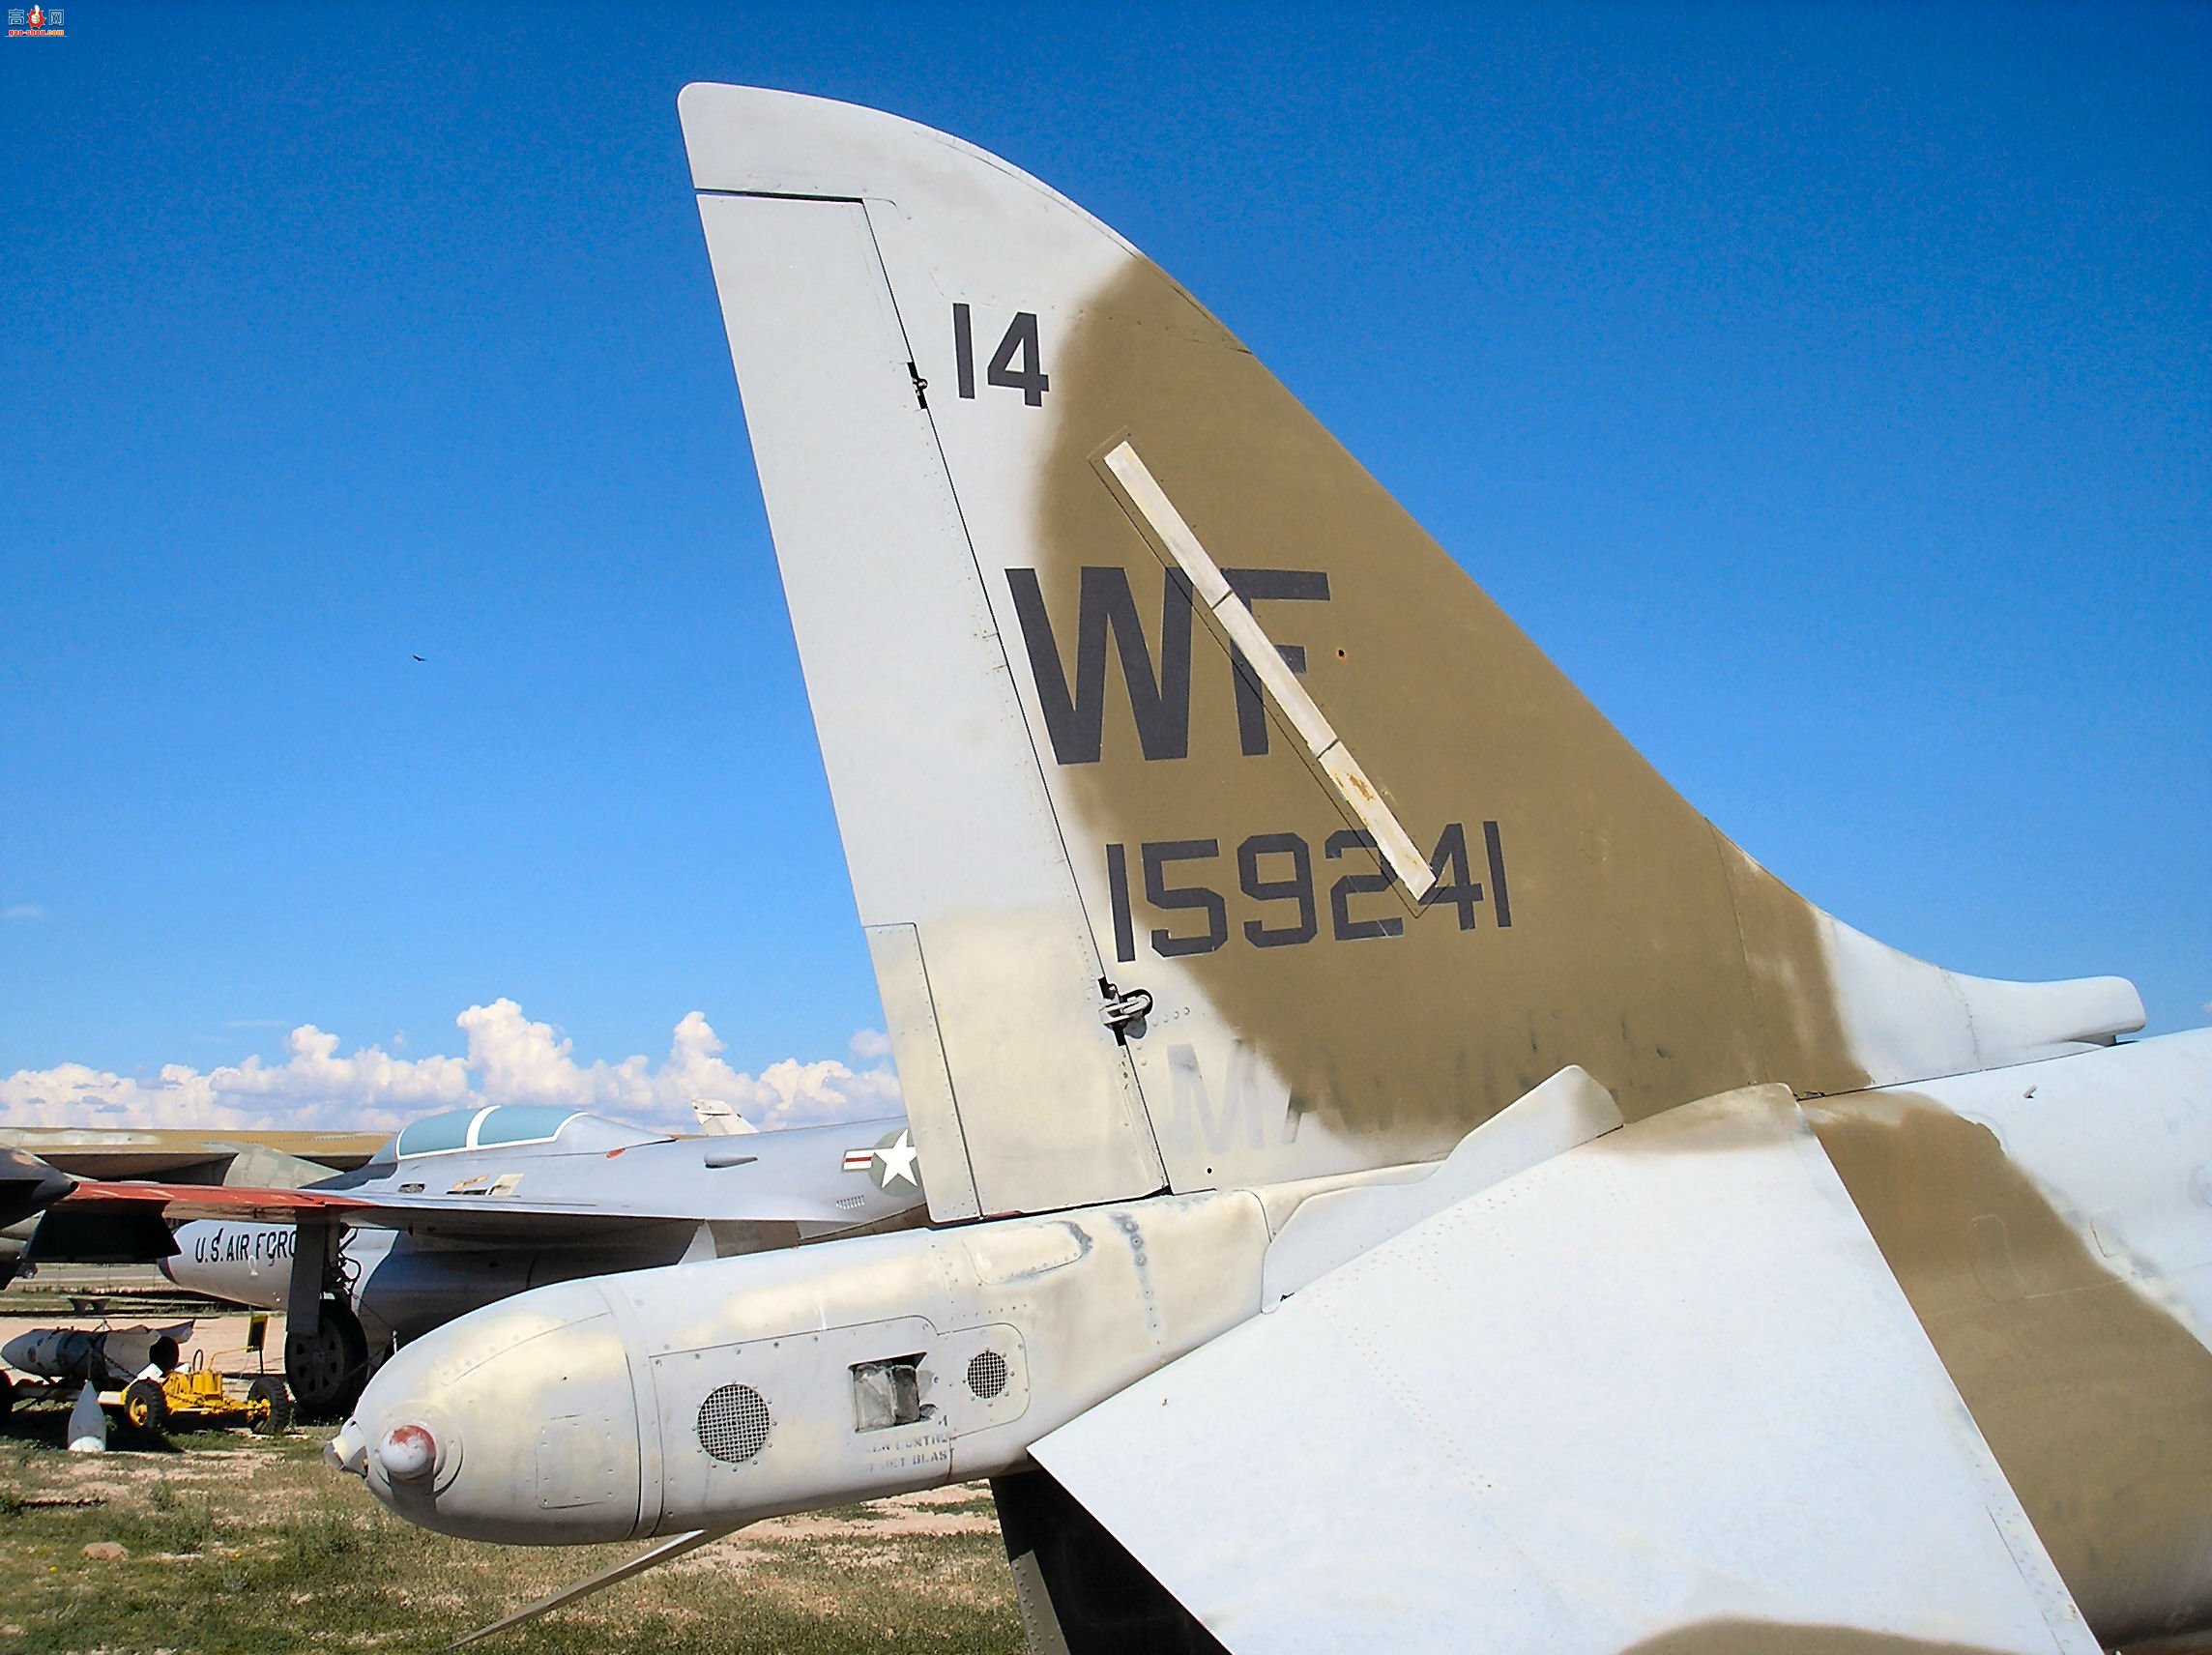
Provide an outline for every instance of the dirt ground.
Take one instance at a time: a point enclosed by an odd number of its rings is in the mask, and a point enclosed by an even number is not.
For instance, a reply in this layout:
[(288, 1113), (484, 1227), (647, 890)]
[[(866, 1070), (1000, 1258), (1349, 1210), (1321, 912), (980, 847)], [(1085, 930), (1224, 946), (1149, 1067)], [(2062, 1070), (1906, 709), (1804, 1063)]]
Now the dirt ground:
[[(62, 1450), (67, 1408), (58, 1401), (19, 1408), (0, 1423), (0, 1654), (317, 1649), (429, 1650), (618, 1560), (633, 1549), (511, 1549), (443, 1539), (390, 1518), (356, 1481), (321, 1465), (326, 1429), (268, 1440), (236, 1431), (192, 1433), (79, 1457)], [(489, 1655), (604, 1650), (611, 1644), (674, 1652), (1019, 1652), (1024, 1645), (988, 1488), (976, 1483), (766, 1523), (482, 1645)], [(244, 1316), (205, 1317), (193, 1336), (223, 1366), (243, 1366)], [(57, 1318), (0, 1319), (0, 1341)]]

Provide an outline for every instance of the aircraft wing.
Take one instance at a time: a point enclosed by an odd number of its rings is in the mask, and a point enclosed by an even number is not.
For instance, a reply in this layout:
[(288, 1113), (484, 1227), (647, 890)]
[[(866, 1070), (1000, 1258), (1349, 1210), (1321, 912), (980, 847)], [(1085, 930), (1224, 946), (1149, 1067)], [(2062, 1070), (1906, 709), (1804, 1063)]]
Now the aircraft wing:
[[(30, 1127), (0, 1129), (0, 1163), (46, 1167), (44, 1193), (27, 1211), (38, 1213), (38, 1225), (20, 1248), (24, 1262), (135, 1263), (162, 1260), (176, 1253), (168, 1224), (179, 1217), (203, 1216), (293, 1222), (303, 1210), (329, 1210), (334, 1197), (306, 1198), (302, 1188), (365, 1163), (383, 1140), (377, 1135), (327, 1132), (207, 1132), (178, 1129)], [(10, 1212), (5, 1179), (0, 1179), (0, 1213)], [(13, 1274), (13, 1262), (0, 1270), (0, 1281)]]
[(44, 1210), (24, 1251), (25, 1261), (121, 1263), (155, 1262), (176, 1255), (171, 1226), (191, 1217), (218, 1217), (239, 1221), (296, 1223), (312, 1216), (346, 1213), (364, 1204), (341, 1195), (298, 1189), (239, 1185), (81, 1179)]
[(598, 1234), (631, 1225), (719, 1223), (849, 1227), (852, 1217), (825, 1200), (771, 1187), (748, 1199), (719, 1205), (714, 1211), (682, 1210), (655, 1202), (565, 1203), (528, 1202), (499, 1195), (494, 1184), (479, 1195), (363, 1197), (336, 1191), (126, 1181), (81, 1181), (54, 1208), (77, 1224), (153, 1213), (171, 1224), (204, 1218), (271, 1223), (303, 1223), (325, 1220), (446, 1236), (543, 1242), (568, 1232)]
[(152, 1211), (170, 1221), (208, 1217), (263, 1222), (296, 1222), (335, 1213), (354, 1220), (359, 1210), (374, 1205), (341, 1194), (304, 1189), (160, 1182), (148, 1180), (79, 1180), (56, 1208), (75, 1219), (88, 1220), (106, 1212), (119, 1216)]
[(343, 1213), (346, 1223), (445, 1237), (490, 1241), (512, 1237), (515, 1241), (542, 1244), (600, 1235), (630, 1227), (711, 1224), (800, 1226), (809, 1230), (849, 1228), (855, 1220), (826, 1202), (771, 1191), (757, 1199), (711, 1212), (671, 1210), (666, 1204), (526, 1203), (488, 1194), (475, 1197), (383, 1197)]
[(1388, 1645), (1397, 1650), (1594, 1651), (1756, 1650), (2096, 1650), (2096, 1644), (1848, 1195), (1784, 1087), (1731, 1092), (1597, 1140), (1419, 1223), (1037, 1441), (1033, 1457), (1236, 1654)]

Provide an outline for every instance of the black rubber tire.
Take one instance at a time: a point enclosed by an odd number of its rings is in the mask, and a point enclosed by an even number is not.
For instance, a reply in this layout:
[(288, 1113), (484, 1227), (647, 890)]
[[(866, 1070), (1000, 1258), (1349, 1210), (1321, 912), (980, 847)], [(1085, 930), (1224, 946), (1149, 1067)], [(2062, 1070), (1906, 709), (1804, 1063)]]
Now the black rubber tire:
[(275, 1376), (262, 1376), (253, 1380), (247, 1395), (248, 1406), (266, 1403), (266, 1410), (251, 1420), (251, 1429), (255, 1434), (270, 1437), (284, 1435), (290, 1428), (293, 1418), (293, 1408), (290, 1395), (283, 1381)]
[(5, 1418), (11, 1413), (15, 1400), (15, 1387), (11, 1379), (5, 1373), (0, 1373), (0, 1418)]
[(125, 1424), (137, 1434), (158, 1437), (165, 1433), (169, 1412), (165, 1392), (160, 1383), (151, 1379), (142, 1379), (131, 1381), (123, 1392), (121, 1412)]
[(336, 1421), (346, 1416), (365, 1384), (367, 1376), (367, 1344), (362, 1325), (350, 1307), (334, 1297), (322, 1300), (317, 1332), (309, 1337), (287, 1328), (284, 1356), (284, 1379), (289, 1387), (297, 1418), (307, 1421)]

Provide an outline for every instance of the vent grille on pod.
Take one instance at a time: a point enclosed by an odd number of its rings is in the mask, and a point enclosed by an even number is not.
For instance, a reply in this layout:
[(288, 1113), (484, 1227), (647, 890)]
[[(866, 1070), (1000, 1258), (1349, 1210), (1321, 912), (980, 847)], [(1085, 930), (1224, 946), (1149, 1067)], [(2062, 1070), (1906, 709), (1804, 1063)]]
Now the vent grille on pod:
[(972, 1357), (968, 1364), (966, 1377), (969, 1388), (978, 1398), (988, 1400), (998, 1397), (1005, 1390), (1010, 1375), (1005, 1357), (995, 1350), (984, 1350)]
[(754, 1458), (766, 1443), (772, 1422), (765, 1401), (756, 1390), (745, 1384), (732, 1383), (715, 1388), (701, 1404), (696, 1426), (701, 1446), (712, 1456), (728, 1464), (742, 1464)]

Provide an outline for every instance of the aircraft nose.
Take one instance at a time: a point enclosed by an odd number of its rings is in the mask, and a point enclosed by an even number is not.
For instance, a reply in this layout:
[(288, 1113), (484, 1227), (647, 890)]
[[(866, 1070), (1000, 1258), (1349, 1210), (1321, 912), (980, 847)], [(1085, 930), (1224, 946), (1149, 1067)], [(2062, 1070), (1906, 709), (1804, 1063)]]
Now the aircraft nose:
[(532, 1291), (457, 1320), (399, 1350), (372, 1379), (325, 1457), (337, 1468), (362, 1475), (374, 1497), (417, 1524), (458, 1537), (519, 1544), (571, 1544), (625, 1539), (639, 1527), (641, 1478), (636, 1394), (626, 1342), (597, 1285), (584, 1280)]
[(10, 1226), (44, 1210), (73, 1188), (74, 1180), (34, 1155), (14, 1148), (0, 1147), (0, 1226)]

